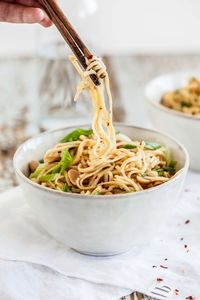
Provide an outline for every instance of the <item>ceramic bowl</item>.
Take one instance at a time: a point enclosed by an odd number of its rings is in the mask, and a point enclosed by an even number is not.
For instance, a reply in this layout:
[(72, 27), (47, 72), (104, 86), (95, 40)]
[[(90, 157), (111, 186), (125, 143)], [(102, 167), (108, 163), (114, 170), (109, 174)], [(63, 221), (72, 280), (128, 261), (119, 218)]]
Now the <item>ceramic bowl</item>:
[(164, 93), (175, 90), (181, 87), (186, 86), (188, 82), (191, 77), (196, 77), (200, 78), (200, 72), (194, 71), (190, 71), (173, 73), (160, 76), (152, 80), (147, 86), (145, 91), (148, 107), (150, 117), (153, 127), (162, 131), (174, 137), (182, 142), (187, 149), (189, 153), (190, 157), (190, 166), (192, 170), (200, 171), (200, 161), (199, 157), (200, 153), (200, 117), (196, 117), (184, 114), (184, 113), (173, 110), (163, 106), (160, 102), (162, 97)]
[[(14, 167), (26, 199), (36, 214), (40, 223), (50, 235), (63, 244), (85, 254), (104, 256), (105, 255), (113, 255), (124, 252), (133, 247), (137, 247), (150, 242), (156, 234), (171, 210), (175, 207), (179, 194), (181, 190), (188, 167), (188, 157), (187, 152), (181, 144), (165, 135), (155, 131), (117, 123), (116, 128), (133, 139), (136, 140), (152, 140), (172, 149), (174, 157), (177, 161), (178, 172), (171, 180), (161, 185), (139, 192), (118, 195), (102, 196), (104, 195), (90, 196), (69, 193), (65, 193), (43, 187), (29, 180), (26, 176), (28, 172), (28, 164), (31, 159), (40, 160), (47, 149), (51, 148), (63, 137), (76, 128), (70, 127), (41, 134), (27, 141), (19, 147), (14, 157)], [(89, 128), (89, 126), (80, 126), (78, 127)]]

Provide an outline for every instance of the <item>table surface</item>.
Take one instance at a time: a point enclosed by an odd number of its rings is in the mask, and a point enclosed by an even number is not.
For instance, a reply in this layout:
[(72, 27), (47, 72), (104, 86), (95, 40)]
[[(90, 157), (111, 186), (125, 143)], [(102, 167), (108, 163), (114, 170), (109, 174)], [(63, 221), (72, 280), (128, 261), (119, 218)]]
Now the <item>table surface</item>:
[[(12, 187), (17, 185), (12, 164), (12, 158), (17, 146), (29, 137), (39, 132), (41, 129), (37, 119), (39, 103), (36, 78), (37, 78), (37, 60), (29, 58), (24, 58), (20, 59), (8, 59), (0, 60), (0, 111), (3, 112), (0, 122), (0, 192), (4, 191)], [(125, 122), (134, 124), (138, 126), (148, 126), (148, 120), (145, 105), (144, 89), (147, 82), (154, 77), (163, 73), (170, 72), (177, 70), (192, 70), (190, 69), (200, 70), (200, 56), (182, 55), (183, 56), (169, 55), (167, 56), (135, 56), (113, 57), (105, 57), (105, 61), (111, 76), (111, 84), (114, 106), (113, 105), (114, 120), (118, 122)], [(153, 299), (140, 294), (133, 294), (123, 299)], [(43, 267), (43, 272), (48, 272), (47, 268)]]

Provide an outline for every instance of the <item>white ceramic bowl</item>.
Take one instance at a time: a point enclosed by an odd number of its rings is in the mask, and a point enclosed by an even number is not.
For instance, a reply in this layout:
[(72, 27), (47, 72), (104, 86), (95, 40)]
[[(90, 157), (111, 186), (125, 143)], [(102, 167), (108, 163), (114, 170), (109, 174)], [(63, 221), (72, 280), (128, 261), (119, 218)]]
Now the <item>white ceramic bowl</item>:
[(194, 71), (190, 71), (173, 73), (160, 76), (154, 79), (147, 85), (145, 93), (148, 105), (148, 109), (150, 117), (153, 127), (162, 131), (174, 137), (179, 140), (184, 144), (188, 151), (190, 156), (190, 167), (196, 171), (200, 171), (200, 117), (196, 117), (190, 116), (180, 112), (164, 107), (160, 102), (162, 97), (164, 93), (175, 90), (186, 85), (187, 85), (189, 78), (196, 76), (200, 79), (200, 72)]
[[(48, 189), (30, 181), (26, 176), (28, 171), (27, 165), (30, 160), (34, 159), (38, 160), (42, 158), (45, 151), (57, 143), (63, 137), (68, 133), (75, 129), (74, 127), (60, 129), (42, 134), (27, 141), (19, 147), (14, 157), (14, 167), (18, 178), (27, 201), (34, 211), (37, 216), (39, 221), (49, 234), (62, 243), (82, 253), (94, 255), (112, 255), (124, 252), (135, 246), (139, 246), (150, 242), (157, 232), (165, 219), (176, 204), (188, 167), (188, 156), (186, 151), (183, 146), (171, 138), (152, 130), (144, 129), (127, 125), (117, 125), (115, 127), (135, 140), (152, 140), (171, 148), (178, 163), (177, 166), (180, 171), (170, 181), (158, 186), (144, 191), (120, 195), (102, 196), (104, 195), (90, 196), (68, 193), (64, 193)], [(81, 127), (88, 128), (88, 126), (78, 126)]]

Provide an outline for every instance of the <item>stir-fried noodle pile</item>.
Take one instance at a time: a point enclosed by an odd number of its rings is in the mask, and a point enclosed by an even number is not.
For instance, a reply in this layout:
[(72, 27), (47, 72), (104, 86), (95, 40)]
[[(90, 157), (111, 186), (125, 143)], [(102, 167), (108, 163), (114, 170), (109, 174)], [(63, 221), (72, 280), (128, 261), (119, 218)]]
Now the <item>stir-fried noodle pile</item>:
[(191, 78), (187, 86), (174, 91), (165, 93), (162, 99), (161, 103), (165, 106), (171, 109), (188, 114), (195, 116), (200, 116), (200, 81), (195, 78)]
[[(109, 86), (109, 80), (105, 65), (99, 58), (93, 58), (87, 62), (88, 66), (86, 71), (82, 70), (75, 57), (71, 57), (72, 62), (80, 75), (82, 80), (77, 88), (76, 101), (82, 90), (87, 90), (90, 94), (93, 105), (93, 112), (92, 129), (85, 129), (79, 128), (70, 133), (65, 137), (53, 148), (48, 150), (45, 154), (42, 162), (31, 161), (30, 166), (31, 173), (30, 179), (35, 182), (44, 186), (64, 192), (68, 192), (92, 195), (108, 195), (140, 191), (160, 184), (169, 180), (175, 173), (175, 163), (172, 158), (170, 150), (163, 147), (157, 143), (149, 141), (134, 141), (119, 132), (115, 132), (112, 117), (112, 99)], [(94, 73), (97, 74), (101, 84), (96, 87), (89, 76)], [(108, 109), (104, 96), (104, 86), (108, 97)]]

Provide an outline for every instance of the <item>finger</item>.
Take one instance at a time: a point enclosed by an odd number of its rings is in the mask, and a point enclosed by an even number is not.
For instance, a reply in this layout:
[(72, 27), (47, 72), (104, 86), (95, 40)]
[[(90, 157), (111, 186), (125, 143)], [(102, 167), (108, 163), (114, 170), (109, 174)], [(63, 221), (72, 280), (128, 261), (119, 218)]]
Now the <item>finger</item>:
[[(39, 2), (40, 1), (34, 0), (13, 0), (19, 3), (27, 6), (40, 7), (42, 10), (42, 7)], [(52, 24), (52, 22), (46, 14), (47, 13), (44, 13), (45, 17), (44, 18), (41, 22), (39, 22), (42, 26), (46, 27), (50, 27)], [(9, 1), (14, 1), (12, 0), (6, 0)], [(57, 0), (55, 0), (56, 3)]]
[(25, 6), (38, 7), (40, 7), (40, 5), (38, 1), (36, 0), (4, 0), (4, 2), (19, 4), (21, 4)]
[[(19, 3), (23, 5), (36, 7), (40, 7), (42, 10), (42, 7), (40, 3), (38, 2), (40, 1), (34, 0), (4, 0), (7, 1), (12, 2)], [(41, 21), (40, 24), (45, 27), (50, 27), (52, 24), (52, 22), (46, 14), (45, 12), (45, 16), (44, 20)], [(57, 0), (54, 1), (57, 2)]]
[(2, 22), (21, 23), (38, 23), (42, 22), (45, 18), (44, 12), (40, 9), (38, 8), (26, 7), (22, 5), (2, 2), (0, 2), (0, 21)]
[(50, 27), (52, 25), (52, 21), (48, 18), (44, 18), (40, 23), (39, 21), (40, 25), (42, 25), (44, 27)]

